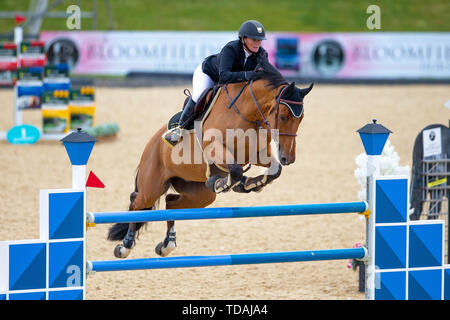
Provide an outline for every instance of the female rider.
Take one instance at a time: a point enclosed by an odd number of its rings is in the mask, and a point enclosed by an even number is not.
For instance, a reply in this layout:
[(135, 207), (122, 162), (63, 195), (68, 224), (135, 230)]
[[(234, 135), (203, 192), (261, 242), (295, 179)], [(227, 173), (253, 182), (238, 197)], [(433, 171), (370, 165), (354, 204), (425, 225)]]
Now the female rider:
[(255, 73), (255, 69), (260, 59), (267, 58), (267, 53), (261, 46), (261, 41), (266, 39), (263, 25), (259, 22), (255, 20), (247, 20), (241, 26), (238, 34), (239, 39), (227, 43), (222, 49), (220, 53), (209, 56), (195, 69), (193, 76), (193, 92), (181, 114), (178, 126), (166, 132), (162, 137), (167, 143), (173, 147), (178, 143), (182, 134), (182, 129), (186, 128), (190, 123), (197, 102), (203, 92), (218, 83), (223, 84), (229, 83), (244, 82), (250, 80)]

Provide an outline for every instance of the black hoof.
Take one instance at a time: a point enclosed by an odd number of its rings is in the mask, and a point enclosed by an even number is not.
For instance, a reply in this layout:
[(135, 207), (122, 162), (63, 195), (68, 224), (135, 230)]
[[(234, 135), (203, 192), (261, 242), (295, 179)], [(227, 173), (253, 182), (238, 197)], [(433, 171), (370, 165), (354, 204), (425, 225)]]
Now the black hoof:
[(155, 253), (160, 256), (162, 256), (162, 250), (163, 244), (161, 241), (155, 248)]
[(239, 184), (232, 188), (233, 191), (239, 193), (250, 193), (251, 191), (252, 190), (247, 190), (244, 188), (245, 182), (247, 178), (246, 176), (243, 176)]
[[(170, 254), (174, 249), (175, 251), (176, 245), (175, 247), (167, 248), (165, 247), (163, 242), (160, 242), (155, 248), (155, 253), (160, 256), (165, 257)], [(163, 249), (167, 249), (164, 251), (163, 253)]]
[(128, 257), (128, 256), (131, 251), (132, 250), (127, 248), (121, 244), (120, 244), (116, 246), (114, 250), (114, 256), (117, 258), (123, 258), (121, 259)]
[(221, 178), (219, 175), (215, 175), (213, 176), (208, 178), (205, 183), (206, 187), (210, 189), (211, 191), (215, 193), (216, 192), (215, 188), (215, 184), (218, 179), (222, 179)]

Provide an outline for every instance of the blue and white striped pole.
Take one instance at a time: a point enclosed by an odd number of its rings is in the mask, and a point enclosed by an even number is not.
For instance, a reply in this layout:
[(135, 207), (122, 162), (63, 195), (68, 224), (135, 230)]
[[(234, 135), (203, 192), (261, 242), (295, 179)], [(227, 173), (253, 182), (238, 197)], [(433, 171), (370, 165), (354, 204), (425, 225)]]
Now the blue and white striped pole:
[(367, 202), (348, 202), (346, 203), (336, 203), (314, 204), (271, 206), (241, 207), (198, 208), (191, 209), (152, 210), (132, 211), (104, 212), (88, 213), (88, 221), (91, 223), (101, 224), (112, 223), (126, 223), (158, 221), (211, 219), (234, 218), (260, 217), (279, 216), (303, 215), (322, 214), (351, 213), (360, 213), (365, 212), (368, 208)]
[(236, 265), (256, 264), (277, 263), (330, 260), (351, 259), (363, 259), (366, 255), (366, 248), (352, 248), (350, 249), (341, 249), (321, 250), (301, 251), (285, 252), (263, 253), (240, 254), (205, 256), (189, 256), (156, 258), (119, 260), (103, 261), (88, 261), (88, 271), (102, 272), (107, 271), (119, 271), (134, 270), (172, 268), (204, 267), (213, 266)]

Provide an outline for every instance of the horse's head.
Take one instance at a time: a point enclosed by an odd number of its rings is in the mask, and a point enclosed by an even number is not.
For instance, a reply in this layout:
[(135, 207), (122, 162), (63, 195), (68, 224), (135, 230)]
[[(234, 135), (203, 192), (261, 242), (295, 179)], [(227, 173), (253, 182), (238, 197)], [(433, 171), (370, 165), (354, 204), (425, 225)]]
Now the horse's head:
[[(294, 82), (289, 84), (280, 72), (273, 66), (269, 63), (268, 59), (261, 58), (256, 68), (257, 71), (251, 79), (255, 81), (260, 80), (264, 80), (265, 85), (262, 90), (267, 93), (267, 87), (271, 93), (270, 98), (264, 97), (264, 105), (268, 113), (269, 124), (266, 129), (277, 129), (279, 134), (278, 141), (278, 159), (282, 165), (289, 165), (295, 161), (295, 139), (298, 128), (303, 118), (303, 98), (312, 90), (313, 83), (307, 88), (301, 89), (295, 86)], [(273, 98), (275, 95), (275, 105)]]
[(282, 165), (289, 165), (295, 161), (295, 157), (296, 143), (295, 138), (300, 124), (304, 116), (303, 107), (303, 99), (311, 90), (313, 86), (313, 83), (307, 88), (301, 89), (295, 86), (295, 82), (293, 82), (287, 86), (283, 86), (276, 98), (276, 106), (271, 110), (270, 124), (272, 129), (278, 129), (278, 159)]

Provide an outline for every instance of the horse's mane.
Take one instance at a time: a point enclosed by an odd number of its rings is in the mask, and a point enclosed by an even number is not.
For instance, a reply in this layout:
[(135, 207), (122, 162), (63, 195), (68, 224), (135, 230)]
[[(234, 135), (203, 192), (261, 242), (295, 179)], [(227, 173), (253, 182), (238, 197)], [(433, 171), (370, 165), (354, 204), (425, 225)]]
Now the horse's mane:
[(250, 79), (255, 81), (258, 80), (267, 80), (266, 86), (268, 86), (272, 89), (278, 88), (281, 84), (288, 84), (288, 82), (278, 70), (265, 58), (262, 58), (259, 62), (256, 68), (257, 72), (256, 71), (255, 75)]

